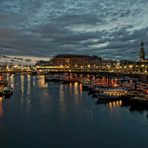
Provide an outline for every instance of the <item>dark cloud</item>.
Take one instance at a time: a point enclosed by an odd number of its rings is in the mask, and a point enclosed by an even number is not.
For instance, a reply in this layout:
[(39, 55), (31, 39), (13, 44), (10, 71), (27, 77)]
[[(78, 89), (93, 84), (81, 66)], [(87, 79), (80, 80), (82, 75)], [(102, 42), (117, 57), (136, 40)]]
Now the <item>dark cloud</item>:
[(123, 58), (136, 59), (138, 56), (138, 51), (139, 45), (142, 39), (143, 39), (145, 43), (146, 53), (147, 55), (148, 41), (148, 29), (147, 25), (148, 21), (147, 12), (148, 3), (147, 0), (123, 0), (125, 1), (115, 0), (110, 1), (102, 0), (68, 0), (70, 1), (64, 0), (42, 0), (44, 1), (38, 0), (1, 0), (0, 11), (0, 43), (1, 53), (4, 54), (26, 56), (50, 56), (61, 53), (76, 53), (95, 54), (103, 57), (110, 58)]

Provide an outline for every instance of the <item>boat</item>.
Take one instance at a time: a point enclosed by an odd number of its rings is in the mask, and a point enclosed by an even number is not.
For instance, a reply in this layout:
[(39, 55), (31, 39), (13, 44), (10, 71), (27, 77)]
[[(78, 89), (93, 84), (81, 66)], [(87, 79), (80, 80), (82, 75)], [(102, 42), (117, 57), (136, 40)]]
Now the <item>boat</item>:
[(5, 87), (4, 87), (3, 91), (3, 95), (6, 96), (11, 96), (13, 93), (13, 88), (11, 86), (7, 86)]
[(49, 75), (45, 75), (44, 78), (45, 81), (52, 81), (53, 79), (53, 77), (51, 75), (49, 78)]
[(0, 75), (0, 94), (3, 94), (3, 90), (5, 86), (6, 87), (8, 83), (7, 82), (5, 78), (1, 73)]
[(128, 97), (128, 91), (124, 88), (108, 88), (104, 89), (101, 93), (101, 90), (100, 92), (96, 94), (98, 98), (98, 100), (108, 100), (109, 101), (120, 100), (124, 98)]
[(44, 79), (46, 82), (50, 81), (57, 82), (61, 81), (61, 76), (57, 74), (53, 75), (51, 74), (46, 75), (44, 77)]

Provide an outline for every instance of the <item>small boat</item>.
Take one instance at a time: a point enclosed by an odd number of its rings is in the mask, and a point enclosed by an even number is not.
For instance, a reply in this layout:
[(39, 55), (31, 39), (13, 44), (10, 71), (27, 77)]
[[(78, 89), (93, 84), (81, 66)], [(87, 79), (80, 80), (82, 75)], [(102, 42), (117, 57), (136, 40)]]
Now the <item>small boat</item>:
[(3, 93), (4, 96), (9, 96), (13, 94), (13, 88), (10, 86), (6, 86), (5, 88), (4, 86)]

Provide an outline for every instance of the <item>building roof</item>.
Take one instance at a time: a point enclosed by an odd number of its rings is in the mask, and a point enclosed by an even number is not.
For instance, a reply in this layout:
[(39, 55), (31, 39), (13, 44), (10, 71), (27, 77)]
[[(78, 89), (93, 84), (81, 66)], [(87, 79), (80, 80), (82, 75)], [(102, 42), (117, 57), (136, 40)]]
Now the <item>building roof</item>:
[(53, 58), (90, 58), (92, 57), (88, 55), (84, 55), (72, 54), (61, 54), (57, 55)]

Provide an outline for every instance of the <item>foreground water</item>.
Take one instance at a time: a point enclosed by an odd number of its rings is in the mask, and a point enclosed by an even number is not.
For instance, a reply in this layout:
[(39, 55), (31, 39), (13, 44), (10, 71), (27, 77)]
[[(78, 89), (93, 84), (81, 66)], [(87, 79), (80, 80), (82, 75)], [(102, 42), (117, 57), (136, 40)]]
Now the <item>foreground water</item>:
[(45, 148), (49, 147), (54, 148), (93, 148), (106, 148), (110, 147), (115, 148), (144, 148), (148, 147), (147, 137), (148, 139), (148, 124), (147, 111), (139, 112), (135, 111), (131, 112), (128, 107), (121, 107), (122, 103), (121, 101), (105, 104), (96, 104), (96, 100), (89, 96), (87, 92), (82, 92), (82, 86), (77, 84), (63, 84), (50, 82), (45, 84), (43, 76), (17, 75), (12, 75), (7, 78), (14, 88), (14, 95), (6, 99), (0, 97), (0, 147), (5, 148)]

